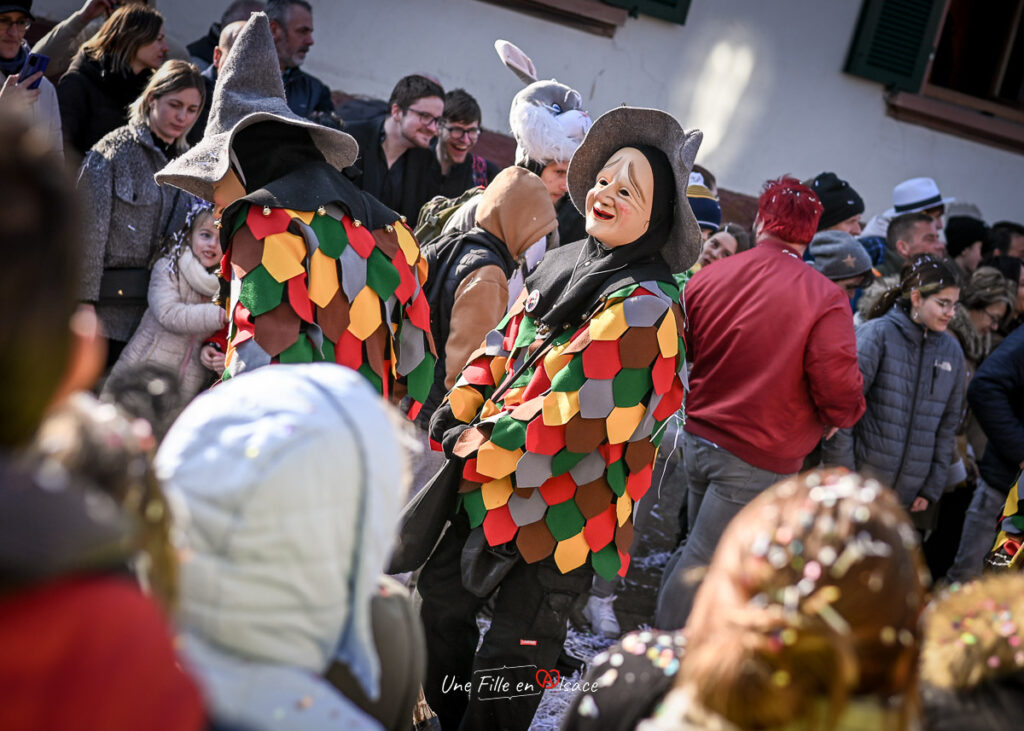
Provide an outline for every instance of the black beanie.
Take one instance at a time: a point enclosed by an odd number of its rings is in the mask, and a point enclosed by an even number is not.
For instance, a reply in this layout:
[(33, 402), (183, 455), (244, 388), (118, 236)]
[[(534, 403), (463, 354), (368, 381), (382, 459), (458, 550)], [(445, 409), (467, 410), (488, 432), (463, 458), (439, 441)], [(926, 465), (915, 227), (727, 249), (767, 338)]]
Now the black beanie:
[(946, 220), (944, 231), (947, 244), (946, 246), (948, 254), (951, 258), (955, 258), (977, 241), (985, 241), (988, 229), (983, 221), (970, 216), (952, 216)]
[(813, 179), (809, 186), (818, 196), (824, 208), (818, 226), (819, 231), (829, 228), (855, 215), (859, 215), (865, 211), (865, 206), (861, 197), (847, 182), (840, 179), (832, 172), (823, 172)]

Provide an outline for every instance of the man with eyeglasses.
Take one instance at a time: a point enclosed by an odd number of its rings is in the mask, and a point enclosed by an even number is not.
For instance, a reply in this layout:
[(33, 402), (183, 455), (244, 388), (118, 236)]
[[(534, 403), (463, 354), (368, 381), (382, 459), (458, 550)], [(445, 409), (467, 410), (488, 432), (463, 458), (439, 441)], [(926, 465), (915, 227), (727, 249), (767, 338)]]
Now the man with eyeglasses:
[(471, 152), (479, 139), (481, 131), (481, 111), (476, 99), (463, 89), (456, 89), (447, 93), (444, 99), (444, 112), (434, 150), (440, 170), (440, 195), (451, 198), (457, 197), (470, 188), (479, 186), (484, 188), (496, 176), (500, 169), (496, 164)]
[(437, 82), (420, 75), (411, 75), (400, 79), (391, 93), (386, 114), (369, 120), (355, 122), (345, 126), (345, 131), (357, 140), (360, 155), (346, 173), (357, 185), (414, 224), (422, 205), (438, 192), (437, 163), (429, 144), (437, 134), (444, 114), (444, 90)]
[[(32, 0), (18, 2), (0, 3), (0, 84), (0, 108), (15, 110), (29, 114), (34, 126), (44, 129), (56, 152), (63, 153), (63, 142), (58, 101), (54, 86), (38, 72), (24, 79), (18, 78), (31, 50), (23, 39), (34, 18), (31, 12)], [(37, 81), (39, 85), (34, 89), (29, 87)]]

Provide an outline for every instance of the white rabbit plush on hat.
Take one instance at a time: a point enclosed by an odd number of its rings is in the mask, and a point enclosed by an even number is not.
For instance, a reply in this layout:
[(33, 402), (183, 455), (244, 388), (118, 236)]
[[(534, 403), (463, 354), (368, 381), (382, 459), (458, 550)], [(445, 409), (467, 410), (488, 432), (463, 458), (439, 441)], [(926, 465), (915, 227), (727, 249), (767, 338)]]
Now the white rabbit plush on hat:
[(509, 116), (509, 124), (517, 144), (516, 164), (531, 162), (542, 166), (554, 161), (568, 161), (584, 138), (592, 123), (590, 117), (582, 107), (582, 98), (578, 91), (555, 80), (539, 81), (532, 60), (520, 49), (508, 41), (496, 40), (495, 48), (503, 63), (528, 85), (514, 97)]

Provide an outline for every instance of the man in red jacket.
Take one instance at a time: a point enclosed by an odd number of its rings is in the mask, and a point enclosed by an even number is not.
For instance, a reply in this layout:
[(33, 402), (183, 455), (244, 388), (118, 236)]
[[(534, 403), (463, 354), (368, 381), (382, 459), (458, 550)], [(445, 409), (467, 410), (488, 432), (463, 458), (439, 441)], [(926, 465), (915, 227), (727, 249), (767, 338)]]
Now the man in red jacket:
[(825, 433), (854, 425), (866, 410), (848, 301), (841, 289), (803, 261), (801, 255), (815, 232), (823, 207), (814, 192), (793, 178), (784, 178), (766, 183), (754, 227), (756, 247), (701, 270), (687, 283), (684, 294), (686, 355), (692, 362), (683, 447), (687, 489), (689, 536), (666, 569), (659, 598), (655, 624), (662, 630), (683, 627), (697, 586), (686, 578), (693, 569), (707, 566), (725, 525), (744, 505), (770, 485), (798, 471), (803, 460)]

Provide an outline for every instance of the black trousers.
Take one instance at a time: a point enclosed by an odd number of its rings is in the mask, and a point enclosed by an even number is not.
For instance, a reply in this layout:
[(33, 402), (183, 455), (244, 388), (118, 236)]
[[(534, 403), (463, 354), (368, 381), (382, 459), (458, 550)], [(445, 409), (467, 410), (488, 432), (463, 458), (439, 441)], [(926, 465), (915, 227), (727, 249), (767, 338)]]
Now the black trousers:
[(555, 679), (554, 669), (565, 642), (568, 615), (576, 597), (589, 590), (594, 573), (588, 564), (564, 575), (550, 558), (531, 565), (519, 559), (495, 591), (493, 619), (480, 647), (476, 615), (488, 599), (478, 597), (463, 587), (460, 566), (462, 548), (470, 531), (466, 516), (459, 512), (420, 575), (418, 588), (423, 600), (421, 610), (427, 642), (427, 672), (424, 688), (427, 701), (438, 715), (443, 731), (503, 730), (527, 731), (543, 695), (543, 682)]

